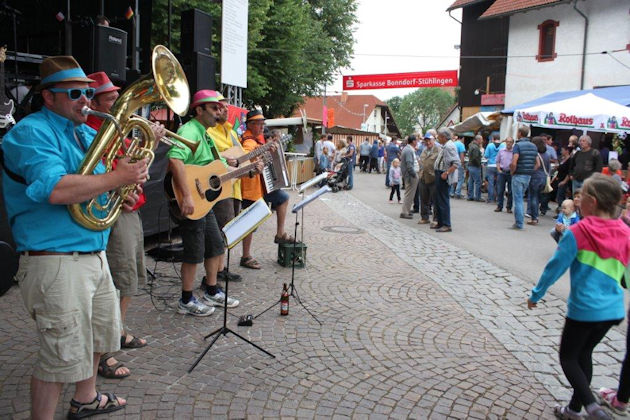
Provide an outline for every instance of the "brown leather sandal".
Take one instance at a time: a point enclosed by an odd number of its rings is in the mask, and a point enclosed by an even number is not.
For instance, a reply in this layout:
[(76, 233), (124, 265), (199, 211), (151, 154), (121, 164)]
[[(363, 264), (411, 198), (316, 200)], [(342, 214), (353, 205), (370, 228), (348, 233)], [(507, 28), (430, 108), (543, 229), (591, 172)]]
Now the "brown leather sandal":
[(133, 336), (133, 337), (128, 343), (127, 340), (128, 335), (126, 335), (126, 334), (121, 336), (121, 348), (140, 348), (145, 346), (148, 344), (145, 340), (144, 344), (141, 339), (137, 337)]
[(289, 244), (294, 243), (294, 238), (285, 232), (282, 236), (275, 236), (274, 241), (277, 244)]
[(116, 371), (120, 368), (126, 366), (121, 362), (119, 361), (111, 366), (107, 364), (107, 361), (113, 358), (115, 356), (110, 356), (103, 359), (103, 358), (99, 361), (98, 370), (98, 374), (106, 378), (115, 379), (122, 379), (126, 377), (130, 376), (130, 373), (122, 374), (116, 374)]
[(252, 269), (260, 269), (262, 268), (259, 262), (251, 256), (247, 257), (242, 257), (240, 261), (240, 266)]

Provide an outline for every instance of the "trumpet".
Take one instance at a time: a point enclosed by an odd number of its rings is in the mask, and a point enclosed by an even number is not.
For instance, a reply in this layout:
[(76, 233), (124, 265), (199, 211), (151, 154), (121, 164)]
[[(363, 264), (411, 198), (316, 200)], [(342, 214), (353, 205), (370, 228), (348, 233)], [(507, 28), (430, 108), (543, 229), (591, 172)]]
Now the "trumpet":
[[(165, 129), (167, 135), (159, 139), (161, 141), (173, 147), (173, 146), (184, 150), (184, 146), (173, 141), (171, 139), (177, 140), (183, 144), (190, 149), (194, 154), (199, 144), (199, 143), (183, 137), (172, 131)], [(148, 123), (153, 123), (153, 122), (139, 115), (135, 114), (130, 116), (130, 119), (136, 119), (144, 121)]]

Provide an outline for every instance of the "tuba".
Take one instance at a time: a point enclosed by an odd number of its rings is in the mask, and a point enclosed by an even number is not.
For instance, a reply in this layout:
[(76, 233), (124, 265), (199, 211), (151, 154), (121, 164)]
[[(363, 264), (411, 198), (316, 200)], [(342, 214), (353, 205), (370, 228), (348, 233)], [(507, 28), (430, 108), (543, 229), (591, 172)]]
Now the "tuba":
[[(157, 45), (152, 51), (152, 73), (144, 76), (129, 86), (114, 103), (109, 114), (97, 113), (84, 107), (84, 114), (92, 113), (106, 118), (86, 154), (78, 170), (78, 175), (91, 175), (101, 160), (105, 164), (107, 172), (111, 171), (114, 160), (121, 156), (116, 154), (122, 149), (124, 157), (129, 157), (133, 161), (148, 158), (150, 165), (154, 157), (153, 150), (159, 140), (155, 138), (148, 121), (133, 116), (134, 112), (140, 107), (156, 102), (164, 101), (177, 115), (184, 116), (188, 109), (190, 94), (186, 77), (180, 64), (171, 52), (165, 46)], [(127, 197), (136, 190), (137, 185), (124, 185), (116, 190), (106, 193), (104, 202), (100, 202), (98, 196), (84, 203), (68, 205), (69, 212), (75, 221), (87, 229), (98, 231), (105, 230), (113, 225), (121, 213), (123, 204)], [(125, 141), (126, 135), (135, 129), (141, 134), (142, 141), (134, 137), (128, 145)]]

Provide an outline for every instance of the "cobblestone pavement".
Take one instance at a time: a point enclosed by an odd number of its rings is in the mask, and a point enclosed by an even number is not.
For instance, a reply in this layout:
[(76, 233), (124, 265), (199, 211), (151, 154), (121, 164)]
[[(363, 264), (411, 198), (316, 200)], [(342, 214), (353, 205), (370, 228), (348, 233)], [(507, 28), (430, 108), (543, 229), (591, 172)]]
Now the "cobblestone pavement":
[[(523, 304), (528, 288), (523, 281), (466, 252), (372, 210), (347, 193), (329, 194), (305, 208), (304, 233), (308, 259), (306, 269), (296, 269), (295, 285), (306, 306), (324, 323), (320, 326), (293, 298), (289, 317), (280, 317), (278, 306), (256, 319), (251, 327), (236, 327), (236, 315), (260, 312), (278, 299), (283, 282), (290, 282), (291, 270), (276, 264), (277, 248), (272, 242), (275, 220), (268, 220), (254, 235), (255, 257), (264, 265), (261, 271), (246, 270), (233, 263), (232, 268), (244, 276), (244, 282), (230, 284), (230, 292), (241, 300), (240, 306), (229, 311), (228, 326), (277, 356), (274, 360), (231, 335), (221, 337), (191, 375), (185, 372), (206, 345), (202, 337), (222, 324), (221, 311), (208, 318), (183, 317), (172, 310), (179, 295), (178, 266), (162, 262), (148, 265), (158, 275), (155, 281), (135, 298), (127, 319), (128, 329), (150, 341), (146, 348), (122, 351), (118, 357), (132, 369), (132, 376), (122, 380), (98, 379), (98, 389), (115, 392), (128, 399), (128, 408), (111, 417), (140, 418), (344, 418), (550, 418), (553, 404), (567, 395), (555, 357), (564, 306), (563, 302), (550, 296), (542, 309), (525, 312)], [(0, 345), (0, 417), (28, 418), (29, 414), (28, 385), (37, 349), (34, 326), (24, 310), (17, 286), (0, 299), (2, 317)], [(596, 356), (596, 379), (613, 385), (624, 343), (622, 334), (611, 333)], [(66, 386), (56, 415), (62, 418), (74, 388)], [(240, 258), (239, 246), (231, 254), (232, 263)], [(292, 214), (286, 227), (293, 228)]]

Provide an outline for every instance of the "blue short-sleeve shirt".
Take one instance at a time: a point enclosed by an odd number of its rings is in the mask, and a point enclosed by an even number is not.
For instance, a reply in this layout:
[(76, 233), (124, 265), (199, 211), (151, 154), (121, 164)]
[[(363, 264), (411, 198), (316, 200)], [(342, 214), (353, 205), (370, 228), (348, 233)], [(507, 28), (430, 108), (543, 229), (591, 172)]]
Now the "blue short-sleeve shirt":
[[(49, 198), (56, 185), (65, 175), (76, 173), (85, 155), (94, 138), (96, 131), (84, 124), (76, 126), (68, 119), (44, 107), (41, 111), (32, 114), (23, 119), (4, 136), (2, 144), (6, 169), (26, 179), (26, 184), (20, 183), (3, 173), (3, 191), (9, 221), (18, 251), (34, 250), (41, 251), (68, 252), (76, 251), (84, 252), (105, 250), (110, 230), (92, 231), (80, 225), (71, 217), (66, 205), (55, 205), (50, 203)], [(100, 162), (95, 169), (93, 174), (105, 174), (105, 166)], [(98, 202), (105, 203), (106, 195), (101, 195)]]

